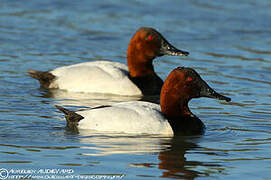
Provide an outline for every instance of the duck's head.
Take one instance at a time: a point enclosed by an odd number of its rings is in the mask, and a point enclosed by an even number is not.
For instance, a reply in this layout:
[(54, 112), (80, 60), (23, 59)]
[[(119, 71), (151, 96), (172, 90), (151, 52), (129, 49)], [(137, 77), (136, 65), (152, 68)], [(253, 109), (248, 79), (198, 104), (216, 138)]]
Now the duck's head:
[(137, 30), (130, 41), (127, 52), (127, 61), (130, 73), (132, 77), (148, 75), (149, 74), (154, 73), (153, 70), (152, 62), (155, 57), (166, 55), (179, 56), (186, 56), (190, 53), (176, 48), (167, 41), (159, 32), (152, 28), (146, 27), (141, 27), (141, 28)]
[(168, 76), (163, 85), (161, 92), (160, 102), (162, 111), (166, 116), (171, 117), (175, 117), (185, 115), (192, 115), (188, 107), (188, 102), (193, 98), (205, 97), (218, 99), (227, 101), (227, 102), (231, 101), (231, 98), (225, 96), (218, 93), (207, 84), (194, 69), (185, 67), (178, 67), (171, 72)]

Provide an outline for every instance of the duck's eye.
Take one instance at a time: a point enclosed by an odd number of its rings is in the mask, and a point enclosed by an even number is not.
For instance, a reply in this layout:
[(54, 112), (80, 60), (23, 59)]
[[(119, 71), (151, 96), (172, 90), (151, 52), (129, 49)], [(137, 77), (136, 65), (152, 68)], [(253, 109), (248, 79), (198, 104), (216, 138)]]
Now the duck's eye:
[(152, 34), (151, 36), (150, 34), (147, 38), (148, 40), (152, 40), (153, 38)]
[(187, 77), (186, 81), (190, 82), (193, 81), (193, 78), (189, 76), (190, 77)]

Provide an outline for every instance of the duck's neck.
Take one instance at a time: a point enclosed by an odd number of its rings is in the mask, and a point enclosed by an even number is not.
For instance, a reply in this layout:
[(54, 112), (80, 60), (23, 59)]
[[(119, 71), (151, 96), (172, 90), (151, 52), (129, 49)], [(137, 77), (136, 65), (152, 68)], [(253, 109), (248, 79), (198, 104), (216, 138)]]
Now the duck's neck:
[(160, 103), (162, 112), (164, 115), (168, 120), (174, 132), (174, 134), (191, 135), (199, 134), (203, 134), (205, 127), (201, 120), (192, 113), (189, 108), (188, 105), (189, 100), (178, 98), (180, 99), (176, 99), (173, 97), (171, 98), (161, 98)]
[(131, 43), (128, 48), (127, 55), (127, 61), (129, 72), (129, 77), (132, 82), (138, 87), (139, 87), (143, 95), (159, 95), (163, 84), (163, 80), (154, 72), (154, 68), (152, 63), (154, 58), (153, 56), (147, 56), (145, 51), (141, 49), (137, 49), (138, 47), (134, 44), (136, 43)]
[(142, 61), (137, 59), (141, 57), (131, 57), (131, 55), (127, 57), (127, 62), (130, 76), (133, 77), (141, 77), (155, 74), (152, 62), (152, 60), (150, 60)]
[(142, 44), (136, 43), (136, 41), (135, 40), (131, 40), (127, 52), (127, 62), (130, 76), (133, 77), (140, 77), (144, 76), (151, 75), (155, 74), (152, 62), (155, 57), (146, 55), (146, 51), (143, 47), (142, 49)]
[(162, 112), (166, 118), (171, 119), (169, 118), (174, 118), (188, 116), (194, 116), (190, 110), (188, 106), (188, 100), (179, 98), (177, 98), (173, 95), (172, 95), (165, 98), (161, 97), (160, 103)]

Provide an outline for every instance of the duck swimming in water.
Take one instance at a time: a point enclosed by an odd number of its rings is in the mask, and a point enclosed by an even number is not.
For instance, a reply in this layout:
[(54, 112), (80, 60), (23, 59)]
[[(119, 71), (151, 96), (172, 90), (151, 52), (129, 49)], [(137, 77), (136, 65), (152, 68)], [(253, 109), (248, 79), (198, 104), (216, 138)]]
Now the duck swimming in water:
[(165, 55), (180, 56), (187, 56), (189, 53), (176, 48), (167, 41), (159, 32), (152, 28), (147, 27), (143, 27), (138, 29), (130, 41), (127, 52), (127, 61), (128, 67), (125, 65), (117, 62), (103, 61), (98, 61), (82, 63), (61, 67), (55, 69), (50, 71), (45, 71), (28, 70), (29, 75), (35, 79), (39, 80), (41, 87), (48, 88), (61, 89), (73, 92), (107, 93), (111, 94), (131, 96), (154, 95), (159, 95), (163, 82), (161, 78), (154, 72), (153, 61), (156, 57)]
[(188, 135), (203, 134), (205, 127), (202, 121), (190, 111), (188, 104), (191, 99), (195, 98), (204, 97), (215, 98), (220, 100), (231, 101), (231, 99), (218, 93), (209, 86), (193, 68), (178, 67), (169, 74), (162, 87), (160, 98), (160, 105), (148, 102), (139, 101), (123, 102), (107, 106), (101, 106), (86, 110), (74, 112), (59, 106), (55, 106), (65, 114), (68, 128), (75, 130), (86, 129), (104, 131), (129, 133), (144, 134), (160, 134), (164, 135), (183, 134)]

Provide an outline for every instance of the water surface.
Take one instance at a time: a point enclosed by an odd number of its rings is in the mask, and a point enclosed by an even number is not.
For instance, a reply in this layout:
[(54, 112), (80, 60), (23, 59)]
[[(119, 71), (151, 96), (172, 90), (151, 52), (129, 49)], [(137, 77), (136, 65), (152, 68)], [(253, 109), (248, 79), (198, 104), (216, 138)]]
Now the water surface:
[[(271, 18), (271, 3), (267, 0), (252, 1), (232, 0), (226, 2), (204, 1), (142, 1), (97, 1), (31, 0), (27, 1), (13, 0), (2, 0), (0, 4), (0, 125), (0, 169), (72, 169), (74, 175), (91, 175), (95, 174), (120, 175), (124, 179), (169, 179), (173, 178), (192, 179), (270, 179), (271, 119), (271, 52), (270, 48)], [(158, 58), (154, 63), (156, 72), (164, 79), (171, 70), (178, 66), (189, 66), (195, 68), (214, 89), (232, 98), (232, 102), (228, 103), (206, 98), (192, 100), (190, 104), (192, 110), (207, 126), (206, 133), (201, 136), (176, 137), (142, 136), (85, 131), (75, 134), (65, 130), (64, 116), (55, 109), (54, 104), (60, 104), (75, 110), (99, 104), (107, 104), (130, 99), (111, 98), (104, 96), (73, 94), (61, 91), (48, 91), (39, 88), (38, 82), (27, 76), (27, 69), (47, 70), (65, 65), (96, 60), (109, 60), (125, 63), (127, 46), (133, 33), (141, 26), (150, 26), (156, 28), (175, 46), (190, 52), (189, 57), (174, 57), (166, 56)]]

